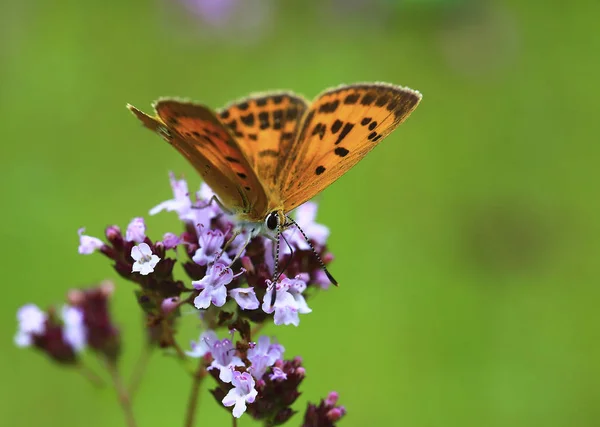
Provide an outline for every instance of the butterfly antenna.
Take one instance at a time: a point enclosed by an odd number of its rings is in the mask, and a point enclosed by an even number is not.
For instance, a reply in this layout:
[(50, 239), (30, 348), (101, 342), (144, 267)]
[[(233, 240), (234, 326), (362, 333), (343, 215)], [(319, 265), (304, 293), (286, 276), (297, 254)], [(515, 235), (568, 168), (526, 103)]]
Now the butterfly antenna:
[(272, 283), (276, 283), (279, 278), (280, 274), (278, 271), (279, 269), (279, 265), (280, 243), (280, 238), (282, 234), (280, 225), (278, 223), (277, 228), (276, 237), (275, 258), (274, 271)]
[(303, 237), (311, 249), (313, 253), (327, 277), (333, 285), (338, 285), (338, 282), (334, 278), (329, 272), (321, 258), (310, 241), (305, 233), (302, 229), (293, 219), (286, 215), (287, 220), (294, 224), (301, 233)]

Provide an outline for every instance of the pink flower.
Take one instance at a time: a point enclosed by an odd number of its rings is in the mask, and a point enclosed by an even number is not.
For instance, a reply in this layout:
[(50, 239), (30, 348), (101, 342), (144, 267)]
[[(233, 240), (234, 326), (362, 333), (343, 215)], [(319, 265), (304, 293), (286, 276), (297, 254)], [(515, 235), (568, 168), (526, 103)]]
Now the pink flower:
[(232, 383), (234, 386), (223, 399), (222, 402), (226, 407), (234, 406), (232, 413), (235, 418), (239, 418), (246, 410), (246, 403), (253, 403), (258, 393), (255, 387), (255, 382), (251, 375), (245, 372), (241, 373), (235, 370), (233, 373)]

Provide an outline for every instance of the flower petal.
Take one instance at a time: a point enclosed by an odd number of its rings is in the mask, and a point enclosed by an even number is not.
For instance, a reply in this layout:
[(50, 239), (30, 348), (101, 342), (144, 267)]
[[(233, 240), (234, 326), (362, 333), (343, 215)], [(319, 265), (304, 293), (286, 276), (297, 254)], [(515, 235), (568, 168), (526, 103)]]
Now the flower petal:
[(227, 407), (233, 406), (241, 396), (240, 395), (237, 389), (235, 387), (233, 388), (232, 388), (222, 400), (223, 405)]

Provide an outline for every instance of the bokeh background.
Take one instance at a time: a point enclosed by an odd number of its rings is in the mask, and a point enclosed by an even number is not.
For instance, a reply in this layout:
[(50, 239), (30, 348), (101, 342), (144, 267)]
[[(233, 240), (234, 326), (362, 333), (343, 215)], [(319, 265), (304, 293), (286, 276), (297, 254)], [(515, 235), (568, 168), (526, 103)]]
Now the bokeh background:
[[(320, 196), (319, 219), (331, 228), (330, 248), (337, 257), (331, 269), (342, 286), (320, 294), (299, 327), (268, 328), (287, 347), (287, 356), (302, 355), (309, 374), (296, 410), (336, 389), (349, 413), (340, 426), (600, 426), (599, 218), (598, 199), (600, 34), (596, 31), (599, 1), (567, 2), (435, 0), (321, 0), (307, 1), (231, 0), (25, 1), (3, 0), (0, 4), (0, 150), (2, 272), (0, 425), (87, 426), (123, 426), (122, 416), (111, 389), (96, 390), (75, 373), (55, 366), (33, 351), (14, 348), (15, 309), (30, 301), (43, 307), (62, 303), (66, 290), (116, 276), (103, 256), (78, 256), (77, 228), (85, 225), (89, 234), (101, 236), (106, 224), (125, 224), (169, 196), (168, 171), (186, 175), (194, 188), (200, 183), (196, 173), (175, 151), (140, 126), (124, 107), (128, 102), (145, 109), (158, 96), (186, 96), (216, 107), (255, 90), (290, 89), (311, 97), (329, 86), (360, 81), (387, 81), (421, 90), (425, 98), (411, 118), (358, 166)], [(181, 426), (190, 382), (173, 358), (156, 353), (134, 407), (140, 426)], [(118, 279), (113, 311), (126, 337), (123, 371), (129, 373), (137, 361), (142, 333), (132, 285)], [(229, 416), (204, 389), (198, 425), (231, 425)], [(148, 219), (150, 235), (160, 236), (178, 225), (175, 215), (164, 214)], [(246, 415), (239, 425), (257, 425)], [(288, 425), (300, 425), (299, 414)]]

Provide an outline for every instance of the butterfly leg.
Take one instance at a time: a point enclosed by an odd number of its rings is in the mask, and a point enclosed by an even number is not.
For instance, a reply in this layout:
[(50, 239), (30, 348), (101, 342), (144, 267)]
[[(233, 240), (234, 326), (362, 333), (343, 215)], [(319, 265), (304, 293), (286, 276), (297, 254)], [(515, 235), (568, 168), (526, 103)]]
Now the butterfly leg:
[(204, 209), (209, 207), (212, 203), (216, 203), (222, 211), (229, 215), (233, 215), (233, 212), (226, 208), (222, 203), (217, 197), (216, 195), (213, 195), (209, 200), (208, 202), (202, 204), (194, 205), (193, 204), (192, 209)]
[(247, 238), (245, 242), (236, 255), (232, 261), (232, 264), (240, 258), (242, 254), (245, 249), (249, 244), (252, 238), (253, 238), (252, 233), (250, 233)]
[[(245, 241), (234, 258), (231, 263), (232, 264), (240, 258), (243, 252), (249, 244), (253, 237), (255, 237), (254, 229), (251, 229)], [(224, 245), (222, 249), (217, 256), (215, 260), (218, 260), (226, 250), (241, 233), (242, 235), (242, 229), (238, 229), (233, 232), (232, 236)]]
[(233, 242), (241, 233), (239, 229), (234, 231), (230, 239), (227, 240), (223, 246), (223, 247), (216, 257), (215, 261), (219, 260), (223, 254), (227, 249)]

